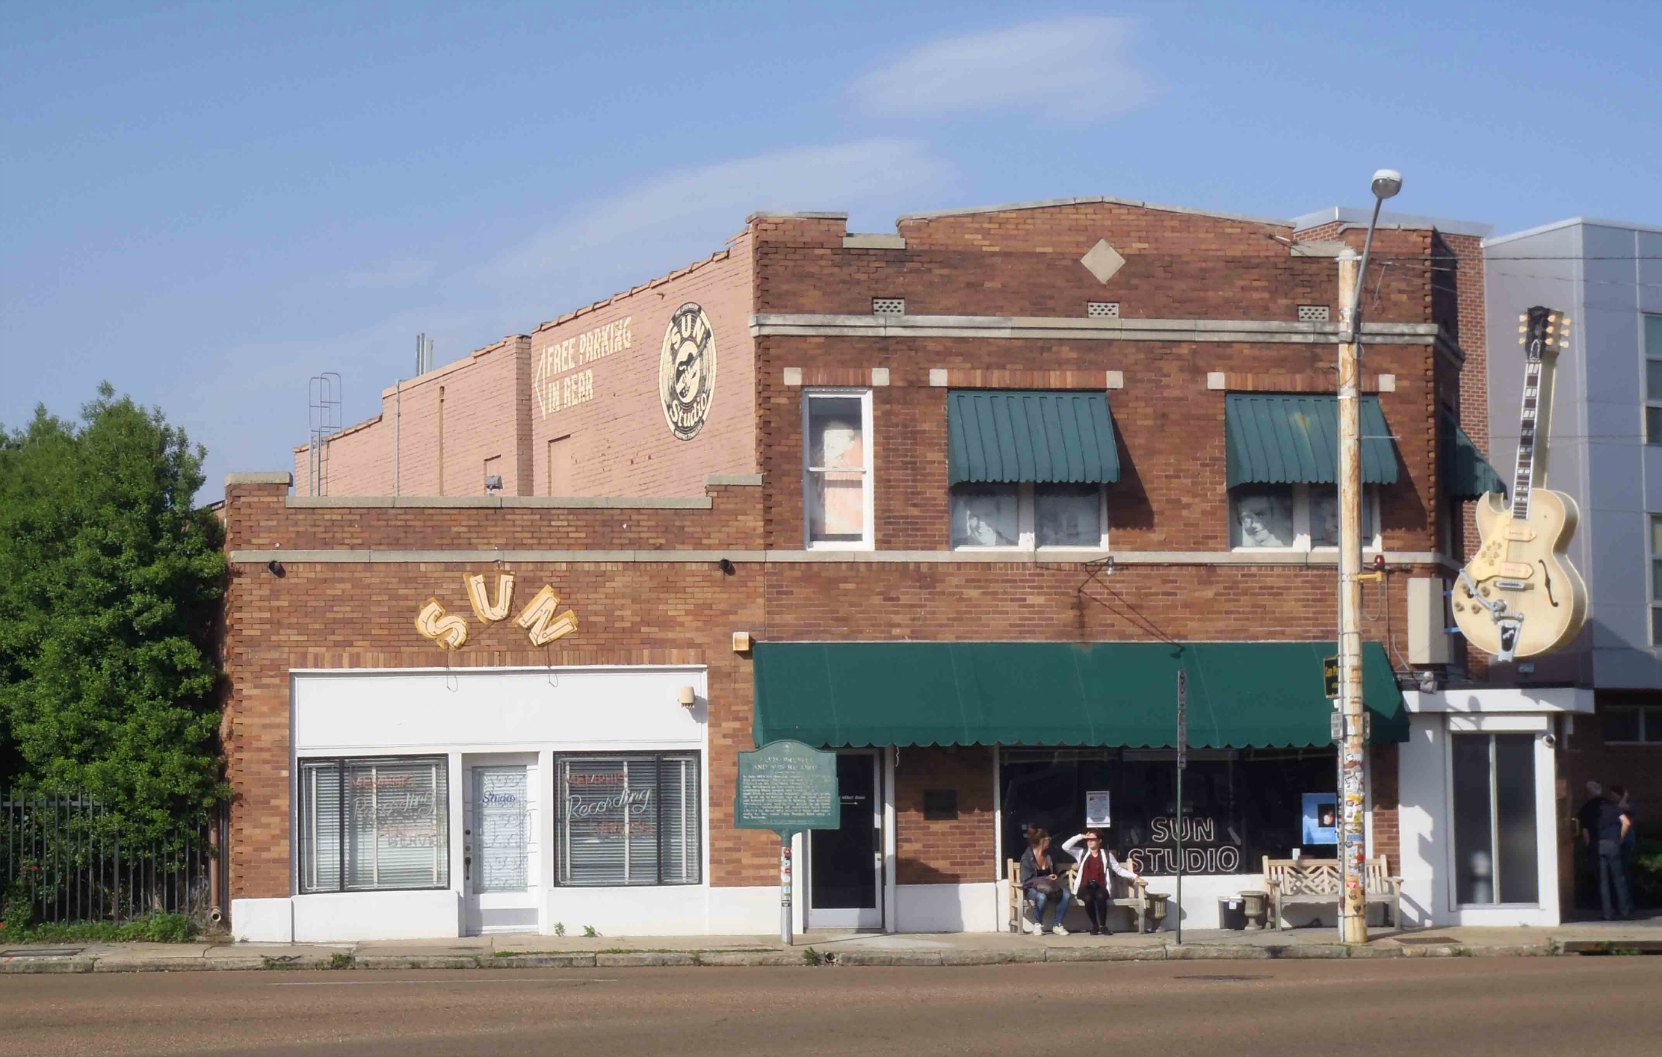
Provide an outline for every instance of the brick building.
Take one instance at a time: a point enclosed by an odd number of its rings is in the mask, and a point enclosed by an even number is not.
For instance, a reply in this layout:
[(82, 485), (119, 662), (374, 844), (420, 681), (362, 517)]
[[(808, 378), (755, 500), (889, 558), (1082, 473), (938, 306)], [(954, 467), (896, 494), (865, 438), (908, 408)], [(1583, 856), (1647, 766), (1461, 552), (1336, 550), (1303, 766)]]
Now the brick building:
[[(1095, 198), (905, 217), (892, 235), (849, 234), (841, 214), (759, 215), (712, 257), (384, 391), (383, 414), (332, 439), (326, 480), (286, 473), (232, 475), (225, 509), (232, 566), (226, 616), (233, 926), (240, 937), (314, 939), (594, 927), (605, 933), (769, 932), (778, 918), (776, 840), (731, 825), (737, 753), (780, 737), (838, 750), (844, 825), (798, 839), (798, 926), (981, 931), (1006, 927), (1004, 866), (1031, 825), (1069, 836), (1106, 792), (1112, 845), (1166, 892), (1175, 866), (1172, 696), (1178, 670), (1188, 673), (1191, 756), (1184, 786), (1186, 923), (1215, 924), (1221, 899), (1254, 886), (1263, 856), (1332, 855), (1303, 819), (1335, 786), (1320, 658), (1330, 652), (1336, 600), (1333, 359), (1338, 257), (1362, 232), (1337, 211), (1291, 223)], [(1438, 264), (1451, 244), (1477, 248), (1481, 230), (1406, 218), (1379, 233), (1367, 285), (1364, 548), (1385, 574), (1364, 589), (1371, 784), (1369, 848), (1405, 878), (1405, 914), (1414, 922), (1557, 921), (1560, 799), (1550, 735), (1560, 714), (1588, 707), (1573, 691), (1484, 687), (1444, 634), (1442, 590), (1464, 547), (1464, 502), (1496, 482), (1484, 461), (1482, 281)], [(1480, 795), (1524, 813), (1486, 836), (1449, 837)], [(1481, 739), (1489, 767), (1450, 793), (1444, 774)]]

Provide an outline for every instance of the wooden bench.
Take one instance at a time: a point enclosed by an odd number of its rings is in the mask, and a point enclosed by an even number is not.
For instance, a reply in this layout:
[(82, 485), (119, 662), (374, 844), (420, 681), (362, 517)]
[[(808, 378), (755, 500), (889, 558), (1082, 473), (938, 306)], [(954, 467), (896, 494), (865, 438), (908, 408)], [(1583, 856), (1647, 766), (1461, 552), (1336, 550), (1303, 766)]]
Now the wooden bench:
[[(1340, 898), (1339, 863), (1338, 859), (1272, 859), (1266, 856), (1264, 860), (1264, 882), (1269, 900), (1269, 926), (1277, 930), (1282, 927), (1284, 907), (1295, 905), (1333, 905), (1337, 911)], [(1390, 876), (1385, 856), (1365, 862), (1364, 893), (1365, 905), (1382, 905), (1389, 909), (1389, 926), (1400, 928), (1401, 877)]]
[[(1133, 883), (1117, 877), (1111, 877), (1111, 892), (1108, 904), (1110, 909), (1122, 908), (1131, 910), (1135, 932), (1148, 931), (1151, 925), (1145, 881), (1140, 878)], [(1020, 875), (1021, 869), (1019, 860), (1009, 859), (1007, 863), (1007, 874), (1009, 885), (1009, 898), (1007, 908), (1007, 928), (1013, 932), (1020, 931), (1021, 922), (1027, 917), (1033, 905), (1021, 883)], [(1076, 863), (1069, 866), (1065, 873), (1058, 875), (1072, 892), (1078, 867)], [(1116, 894), (1124, 890), (1124, 895)]]

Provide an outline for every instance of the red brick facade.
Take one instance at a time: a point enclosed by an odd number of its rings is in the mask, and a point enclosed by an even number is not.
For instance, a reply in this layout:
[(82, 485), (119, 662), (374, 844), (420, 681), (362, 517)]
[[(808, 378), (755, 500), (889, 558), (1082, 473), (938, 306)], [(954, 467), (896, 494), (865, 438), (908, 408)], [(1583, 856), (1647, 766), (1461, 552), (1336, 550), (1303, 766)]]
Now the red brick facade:
[[(901, 220), (904, 248), (845, 248), (842, 219), (760, 216), (717, 257), (387, 391), (402, 413), (401, 502), (340, 496), (388, 494), (391, 412), (333, 441), (329, 503), (307, 503), (276, 484), (231, 484), (226, 509), (232, 572), (227, 601), (226, 757), (234, 790), (231, 889), (238, 898), (290, 895), (289, 675), (292, 669), (677, 663), (708, 665), (712, 885), (771, 885), (778, 869), (773, 837), (730, 827), (737, 752), (751, 748), (752, 661), (731, 649), (731, 633), (746, 630), (760, 640), (1331, 640), (1337, 578), (1331, 557), (1230, 554), (1224, 407), (1227, 390), (1331, 392), (1332, 333), (1296, 326), (1299, 305), (1337, 306), (1335, 259), (1291, 253), (1292, 226), (1109, 203), (1087, 203)], [(1123, 473), (1106, 491), (1114, 575), (1093, 579), (1081, 560), (1038, 560), (1030, 553), (974, 561), (949, 549), (946, 398), (949, 386), (1104, 389), (1111, 371), (1122, 386), (1108, 390)], [(1438, 575), (1438, 519), (1445, 517), (1435, 439), (1438, 387), (1450, 383), (1430, 328), (1370, 345), (1364, 371), (1393, 431), (1402, 475), (1380, 495), (1386, 583), (1364, 586), (1365, 636), (1406, 652), (1408, 578)], [(903, 885), (995, 880), (993, 751), (982, 748), (904, 748), (894, 776), (896, 880)], [(819, 384), (871, 389), (876, 553), (804, 553), (802, 393)], [(511, 623), (480, 628), (463, 649), (444, 654), (412, 630), (414, 612), (437, 591), (461, 601), (460, 574), (487, 569), (492, 552), (608, 552), (500, 563), (555, 589), (582, 620), (578, 633), (536, 650)], [(770, 315), (869, 317), (873, 298), (905, 298), (907, 316), (1085, 319), (1087, 301), (1118, 301), (1121, 321), (1249, 321), (1286, 327), (1217, 341), (1204, 326), (1159, 337), (926, 333), (802, 334), (768, 330)], [(1481, 380), (1481, 282), (1447, 296), (1433, 257), (1440, 235), (1409, 229), (1381, 232), (1374, 251), (1394, 261), (1367, 282), (1369, 324), (1439, 324), (1466, 347), (1466, 368), (1457, 371), (1462, 407), (1485, 406), (1466, 391), (1474, 364)], [(674, 441), (657, 406), (659, 346), (666, 316), (687, 300), (704, 304), (721, 343), (717, 401), (698, 440)], [(527, 395), (546, 347), (631, 316), (632, 344), (594, 362), (594, 397), (545, 417)], [(576, 441), (567, 496), (689, 497), (693, 502), (595, 506), (524, 497), (419, 505), (413, 495), (478, 496), (485, 460), (499, 458), (506, 497), (547, 496), (555, 435)], [(1374, 751), (1375, 848), (1397, 858), (1395, 746)], [(1100, 238), (1124, 255), (1125, 267), (1104, 285), (1079, 263)], [(925, 820), (924, 790), (955, 789), (957, 818)], [(706, 477), (759, 473), (746, 484)]]

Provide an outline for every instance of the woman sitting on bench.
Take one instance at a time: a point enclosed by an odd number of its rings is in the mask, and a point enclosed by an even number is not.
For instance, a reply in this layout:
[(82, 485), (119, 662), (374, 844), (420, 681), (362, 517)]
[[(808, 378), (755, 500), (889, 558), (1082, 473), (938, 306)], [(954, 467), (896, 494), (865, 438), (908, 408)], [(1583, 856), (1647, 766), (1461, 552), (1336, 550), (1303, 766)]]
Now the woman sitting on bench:
[[(1109, 888), (1109, 871), (1133, 882), (1137, 879), (1137, 873), (1123, 865), (1103, 845), (1100, 831), (1090, 829), (1064, 842), (1063, 849), (1078, 860), (1075, 896), (1083, 902), (1091, 923), (1090, 935), (1111, 935), (1112, 931), (1108, 924)], [(1082, 856), (1075, 850), (1082, 841), (1087, 845)]]
[[(1071, 895), (1066, 884), (1060, 880), (1057, 869), (1048, 852), (1051, 841), (1048, 832), (1041, 828), (1032, 828), (1028, 834), (1029, 848), (1023, 853), (1020, 863), (1020, 880), (1028, 899), (1033, 903), (1035, 923), (1031, 930), (1040, 934), (1049, 934), (1052, 930), (1044, 926), (1045, 914), (1048, 905), (1056, 905), (1054, 934), (1068, 935), (1062, 924)], [(1023, 920), (1024, 931), (1029, 929)]]

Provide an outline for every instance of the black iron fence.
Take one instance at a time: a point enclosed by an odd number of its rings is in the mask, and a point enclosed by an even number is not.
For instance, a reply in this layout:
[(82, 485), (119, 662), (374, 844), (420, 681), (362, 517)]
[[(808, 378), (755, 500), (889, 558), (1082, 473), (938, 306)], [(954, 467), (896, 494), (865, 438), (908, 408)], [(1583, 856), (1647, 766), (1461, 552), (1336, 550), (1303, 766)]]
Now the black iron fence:
[(187, 831), (165, 840), (136, 841), (125, 838), (118, 817), (94, 800), (77, 797), (18, 798), (0, 791), (0, 897), (13, 915), (24, 906), (34, 922), (110, 921), (118, 923), (154, 913), (178, 913), (206, 925), (223, 902), (215, 888), (223, 874), (214, 860), (224, 842), (214, 838), (223, 833), (224, 816), (200, 829)]

